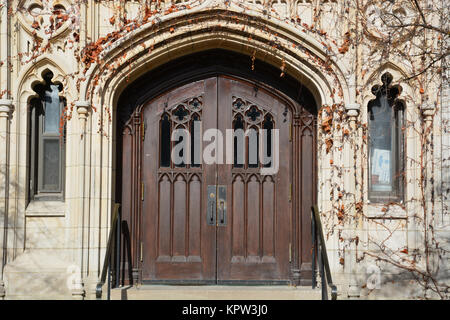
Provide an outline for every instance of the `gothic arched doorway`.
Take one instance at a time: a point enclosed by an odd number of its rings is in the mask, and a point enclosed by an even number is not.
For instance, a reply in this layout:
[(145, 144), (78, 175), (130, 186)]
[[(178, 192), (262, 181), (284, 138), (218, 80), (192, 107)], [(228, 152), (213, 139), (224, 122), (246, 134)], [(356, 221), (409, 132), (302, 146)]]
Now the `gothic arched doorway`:
[[(316, 105), (310, 91), (288, 75), (280, 76), (280, 70), (260, 61), (252, 61), (250, 57), (222, 50), (212, 50), (175, 60), (150, 72), (133, 83), (122, 93), (118, 104), (117, 141), (117, 167), (121, 168), (117, 177), (116, 196), (122, 204), (122, 214), (130, 229), (132, 263), (138, 282), (169, 283), (291, 283), (309, 284), (311, 277), (311, 238), (310, 209), (316, 200)], [(253, 140), (251, 134), (243, 137), (244, 156), (237, 161), (236, 153), (239, 137), (232, 138), (232, 157), (226, 153), (226, 129), (256, 129), (265, 129), (273, 133)], [(170, 141), (174, 129), (182, 129), (193, 135), (182, 138), (192, 142), (186, 150), (192, 155), (192, 161), (176, 162), (171, 155), (177, 140)], [(224, 143), (215, 145), (215, 151), (208, 153), (217, 157), (213, 164), (201, 156), (211, 142), (222, 140), (208, 129), (217, 129), (222, 135)], [(269, 150), (269, 161), (261, 161), (250, 156), (256, 142), (258, 152)], [(199, 149), (197, 140), (205, 140)], [(274, 170), (265, 172), (271, 166)]]

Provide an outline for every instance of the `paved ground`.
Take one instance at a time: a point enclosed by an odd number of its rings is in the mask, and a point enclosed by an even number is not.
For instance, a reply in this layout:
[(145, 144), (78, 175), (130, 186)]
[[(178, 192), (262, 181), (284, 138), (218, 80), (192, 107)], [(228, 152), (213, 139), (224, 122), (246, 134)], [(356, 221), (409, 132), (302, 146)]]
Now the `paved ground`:
[(309, 287), (271, 286), (188, 286), (154, 285), (146, 285), (139, 287), (125, 287), (111, 290), (111, 299), (116, 300), (202, 300), (206, 299), (217, 300), (316, 300), (321, 299), (321, 292), (319, 288), (314, 290)]

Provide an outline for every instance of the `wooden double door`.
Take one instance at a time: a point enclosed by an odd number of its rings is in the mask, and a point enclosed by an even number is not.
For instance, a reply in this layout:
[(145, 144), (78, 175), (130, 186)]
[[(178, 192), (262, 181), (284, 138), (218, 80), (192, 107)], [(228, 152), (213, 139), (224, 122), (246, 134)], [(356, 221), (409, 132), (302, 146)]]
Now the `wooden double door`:
[[(123, 188), (124, 200), (123, 210), (137, 212), (129, 217), (134, 236), (132, 246), (142, 282), (197, 283), (219, 283), (248, 282), (281, 283), (292, 281), (293, 269), (299, 270), (302, 251), (310, 252), (310, 245), (304, 242), (301, 232), (310, 232), (310, 224), (304, 225), (300, 223), (302, 211), (312, 204), (314, 162), (312, 129), (310, 139), (295, 142), (300, 126), (294, 130), (294, 111), (291, 105), (269, 90), (250, 82), (226, 76), (213, 76), (206, 79), (194, 81), (165, 93), (138, 108), (134, 114), (135, 130), (125, 127), (123, 140), (124, 182)], [(303, 205), (295, 197), (302, 192), (308, 195)], [(300, 148), (306, 154), (302, 157), (293, 156)], [(185, 148), (177, 149), (177, 145)]]

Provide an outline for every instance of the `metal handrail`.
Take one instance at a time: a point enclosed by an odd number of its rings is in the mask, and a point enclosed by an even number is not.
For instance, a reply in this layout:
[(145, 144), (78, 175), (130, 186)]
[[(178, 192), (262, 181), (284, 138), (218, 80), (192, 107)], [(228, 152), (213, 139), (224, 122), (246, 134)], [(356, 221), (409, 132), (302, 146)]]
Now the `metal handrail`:
[(110, 272), (107, 271), (110, 269), (111, 261), (112, 248), (115, 241), (118, 237), (114, 237), (114, 233), (115, 234), (118, 227), (119, 221), (119, 212), (120, 204), (115, 204), (112, 217), (111, 229), (108, 238), (107, 247), (103, 265), (103, 267), (99, 282), (97, 283), (96, 290), (96, 299), (101, 299), (102, 295), (102, 288), (106, 281), (106, 277), (108, 276), (108, 300), (110, 293)]
[(332, 279), (328, 258), (326, 246), (324, 238), (322, 226), (317, 206), (312, 206), (312, 228), (313, 250), (312, 273), (312, 286), (314, 289), (317, 285), (316, 272), (316, 253), (319, 266), (319, 271), (321, 279), (322, 295), (322, 300), (328, 300), (327, 283), (330, 288), (331, 292), (331, 299), (336, 301), (337, 297), (337, 287), (333, 284)]

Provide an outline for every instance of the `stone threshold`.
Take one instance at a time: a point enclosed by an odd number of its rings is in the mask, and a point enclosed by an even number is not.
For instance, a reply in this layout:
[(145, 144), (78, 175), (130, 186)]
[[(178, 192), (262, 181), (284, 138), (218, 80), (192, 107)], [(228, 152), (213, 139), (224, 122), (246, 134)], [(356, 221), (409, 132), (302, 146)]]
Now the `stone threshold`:
[(309, 287), (304, 287), (282, 286), (277, 285), (271, 286), (257, 286), (253, 285), (249, 286), (227, 285), (201, 285), (197, 286), (183, 285), (143, 285), (136, 287), (124, 287), (111, 290), (111, 300), (321, 300), (321, 293), (320, 289), (313, 289)]

